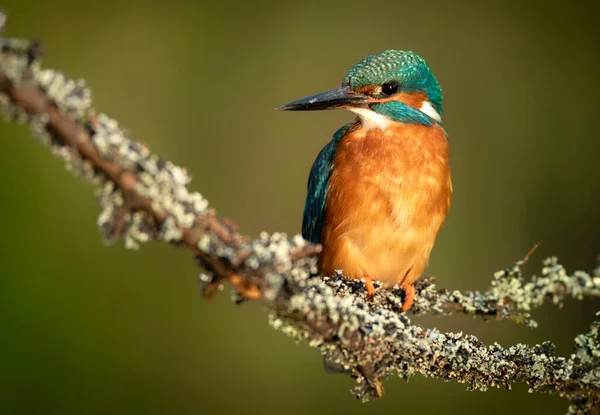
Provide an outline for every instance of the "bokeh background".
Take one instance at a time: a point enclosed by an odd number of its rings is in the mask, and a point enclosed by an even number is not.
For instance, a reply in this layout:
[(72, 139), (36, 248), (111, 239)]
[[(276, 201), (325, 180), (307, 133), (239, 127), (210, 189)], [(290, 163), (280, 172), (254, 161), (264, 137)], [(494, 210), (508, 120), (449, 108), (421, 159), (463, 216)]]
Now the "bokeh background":
[[(192, 187), (207, 197), (220, 214), (235, 219), (246, 234), (257, 235), (261, 230), (299, 233), (307, 177), (312, 161), (334, 131), (353, 117), (347, 112), (283, 113), (273, 110), (278, 104), (339, 85), (346, 71), (365, 55), (391, 48), (415, 50), (427, 59), (445, 92), (445, 125), (451, 139), (454, 194), (452, 211), (434, 250), (428, 274), (436, 276), (441, 286), (460, 289), (486, 289), (493, 272), (517, 261), (541, 238), (545, 241), (525, 269), (537, 273), (545, 256), (556, 255), (569, 270), (592, 270), (600, 253), (600, 192), (598, 124), (599, 60), (597, 16), (585, 2), (492, 2), (475, 3), (428, 1), (261, 2), (129, 1), (5, 0), (1, 6), (9, 13), (8, 35), (44, 40), (46, 51), (45, 65), (87, 80), (94, 92), (96, 109), (111, 115), (159, 154), (189, 169), (194, 177)], [(408, 383), (395, 377), (386, 382), (386, 398), (364, 405), (350, 396), (351, 378), (325, 374), (317, 352), (269, 328), (264, 311), (254, 304), (233, 306), (225, 293), (211, 303), (201, 299), (196, 268), (188, 253), (154, 243), (137, 251), (128, 251), (120, 244), (105, 248), (94, 223), (99, 208), (89, 186), (70, 175), (24, 127), (0, 122), (1, 247), (0, 252), (0, 414), (242, 414), (246, 413), (325, 414), (434, 413), (564, 413), (568, 404), (556, 396), (529, 394), (522, 384), (510, 391), (466, 392), (466, 386), (414, 376)], [(574, 335), (586, 331), (599, 305), (598, 300), (568, 301), (563, 310), (548, 305), (534, 313), (541, 326), (535, 331), (509, 322), (483, 322), (462, 316), (418, 319), (424, 326), (473, 333), (489, 344), (556, 342), (561, 355), (571, 354)]]

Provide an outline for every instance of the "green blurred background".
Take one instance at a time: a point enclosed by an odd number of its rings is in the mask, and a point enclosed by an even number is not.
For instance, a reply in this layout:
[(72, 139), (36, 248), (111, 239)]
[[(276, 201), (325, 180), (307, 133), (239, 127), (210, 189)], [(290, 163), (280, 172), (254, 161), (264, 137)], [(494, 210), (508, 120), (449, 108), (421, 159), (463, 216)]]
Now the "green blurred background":
[[(299, 233), (306, 180), (313, 159), (334, 131), (353, 117), (345, 112), (281, 113), (272, 108), (290, 100), (337, 86), (352, 65), (368, 54), (391, 48), (414, 50), (427, 59), (445, 92), (445, 126), (451, 139), (454, 194), (452, 211), (434, 249), (428, 275), (435, 275), (442, 286), (460, 289), (486, 289), (492, 273), (519, 260), (537, 240), (545, 240), (525, 270), (537, 273), (544, 257), (556, 254), (569, 270), (591, 270), (600, 251), (600, 176), (598, 172), (598, 18), (585, 3), (505, 1), (476, 4), (437, 1), (253, 2), (170, 2), (8, 0), (1, 5), (9, 14), (8, 35), (42, 39), (47, 50), (44, 65), (87, 80), (94, 92), (96, 109), (111, 115), (159, 154), (189, 169), (194, 178), (192, 187), (207, 197), (220, 214), (235, 219), (245, 233), (256, 235), (262, 230)], [(134, 253), (119, 244), (105, 248), (94, 223), (99, 210), (90, 187), (70, 174), (21, 126), (0, 122), (0, 177), (2, 230), (0, 256), (0, 414), (155, 414), (324, 413), (364, 414), (443, 411), (449, 413), (565, 413), (567, 404), (555, 396), (529, 394), (522, 384), (511, 391), (467, 392), (465, 385), (415, 377), (407, 383), (395, 377), (386, 382), (386, 398), (363, 405), (350, 395), (351, 378), (324, 373), (318, 352), (269, 328), (265, 313), (256, 305), (233, 306), (225, 293), (211, 303), (201, 299), (196, 268), (187, 252), (153, 243)], [(508, 322), (486, 323), (462, 316), (416, 319), (426, 326), (472, 333), (487, 343), (496, 341), (505, 346), (553, 340), (562, 356), (571, 353), (575, 334), (586, 331), (599, 301), (567, 302), (563, 310), (548, 305), (534, 313), (541, 326), (536, 331)]]

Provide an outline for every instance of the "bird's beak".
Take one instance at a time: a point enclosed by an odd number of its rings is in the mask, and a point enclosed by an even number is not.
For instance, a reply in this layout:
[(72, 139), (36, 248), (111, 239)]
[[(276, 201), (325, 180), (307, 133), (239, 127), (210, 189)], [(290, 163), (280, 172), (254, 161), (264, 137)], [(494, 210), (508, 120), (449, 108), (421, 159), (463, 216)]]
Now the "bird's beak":
[(368, 96), (356, 92), (347, 87), (342, 87), (307, 97), (287, 103), (278, 108), (281, 110), (300, 111), (319, 110), (323, 110), (348, 107), (356, 107), (364, 105), (368, 102)]

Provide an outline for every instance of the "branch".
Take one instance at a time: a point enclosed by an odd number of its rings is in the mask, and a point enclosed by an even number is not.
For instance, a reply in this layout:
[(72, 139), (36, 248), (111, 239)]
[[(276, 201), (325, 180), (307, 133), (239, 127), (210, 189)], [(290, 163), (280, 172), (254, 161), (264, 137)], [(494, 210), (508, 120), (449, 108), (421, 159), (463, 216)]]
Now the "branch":
[[(316, 277), (316, 260), (321, 248), (295, 236), (290, 240), (284, 233), (262, 234), (254, 240), (240, 233), (233, 221), (219, 218), (200, 194), (188, 190), (189, 177), (184, 169), (154, 155), (144, 144), (130, 140), (114, 119), (94, 111), (90, 92), (83, 80), (73, 81), (61, 72), (40, 68), (40, 45), (24, 40), (0, 38), (0, 108), (8, 121), (28, 124), (36, 137), (66, 164), (67, 168), (94, 185), (102, 208), (97, 223), (107, 244), (122, 239), (128, 249), (149, 241), (162, 241), (191, 251), (201, 268), (204, 295), (211, 296), (227, 281), (233, 285), (236, 301), (257, 300), (268, 310), (271, 326), (320, 350), (329, 368), (348, 373), (358, 382), (353, 392), (363, 401), (383, 395), (382, 381), (394, 373), (406, 378), (416, 373), (468, 384), (470, 389), (483, 390), (523, 381), (533, 391), (557, 393), (571, 401), (570, 413), (591, 413), (600, 406), (600, 323), (594, 323), (589, 332), (575, 338), (575, 353), (567, 358), (556, 356), (551, 342), (532, 347), (519, 344), (508, 348), (480, 343), (475, 336), (442, 332), (412, 324), (408, 316), (400, 311), (404, 293), (401, 288), (378, 290), (374, 298), (367, 301), (363, 282), (345, 279), (340, 273), (327, 278)], [(579, 271), (569, 275), (554, 257), (545, 260), (541, 275), (525, 281), (519, 268), (527, 259), (495, 274), (488, 291), (463, 293), (438, 289), (430, 278), (420, 281), (412, 313), (446, 315), (456, 312), (487, 318), (509, 319), (535, 326), (529, 312), (548, 301), (558, 304), (568, 297), (600, 296), (600, 267), (592, 274)], [(0, 28), (6, 20), (0, 12)]]

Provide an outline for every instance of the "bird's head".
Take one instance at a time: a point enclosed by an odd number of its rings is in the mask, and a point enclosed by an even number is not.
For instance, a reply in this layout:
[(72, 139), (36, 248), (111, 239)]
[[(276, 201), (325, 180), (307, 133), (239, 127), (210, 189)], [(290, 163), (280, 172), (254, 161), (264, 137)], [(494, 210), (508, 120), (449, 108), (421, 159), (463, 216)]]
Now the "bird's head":
[(401, 122), (431, 125), (441, 122), (442, 108), (442, 91), (433, 73), (423, 58), (410, 51), (388, 50), (378, 54), (370, 55), (352, 67), (345, 77), (340, 88), (335, 89), (290, 102), (279, 108), (285, 110), (320, 110), (342, 108), (355, 112), (360, 118), (364, 127), (384, 129), (392, 122)]

